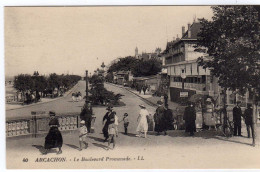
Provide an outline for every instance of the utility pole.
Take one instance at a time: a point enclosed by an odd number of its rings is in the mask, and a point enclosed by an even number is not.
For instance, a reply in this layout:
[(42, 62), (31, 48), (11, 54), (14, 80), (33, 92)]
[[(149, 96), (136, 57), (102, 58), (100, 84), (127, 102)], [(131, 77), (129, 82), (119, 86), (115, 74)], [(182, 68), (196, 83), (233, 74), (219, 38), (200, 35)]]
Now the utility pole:
[(88, 103), (88, 70), (86, 70), (86, 97), (85, 102)]

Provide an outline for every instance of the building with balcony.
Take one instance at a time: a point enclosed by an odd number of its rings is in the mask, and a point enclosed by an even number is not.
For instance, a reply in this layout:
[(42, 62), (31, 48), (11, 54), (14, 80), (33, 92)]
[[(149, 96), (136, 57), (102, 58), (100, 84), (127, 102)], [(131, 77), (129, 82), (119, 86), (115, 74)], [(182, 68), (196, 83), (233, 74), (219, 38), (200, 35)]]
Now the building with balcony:
[[(200, 30), (202, 24), (195, 22), (192, 24), (188, 24), (188, 28), (186, 32), (184, 25), (182, 28), (182, 37), (167, 43), (166, 49), (163, 54), (163, 58), (164, 68), (167, 68), (167, 73), (170, 77), (170, 97), (172, 101), (177, 101), (180, 96), (180, 92), (188, 92), (188, 98), (194, 94), (199, 94), (208, 95), (212, 93), (213, 85), (213, 79), (210, 75), (210, 71), (208, 69), (204, 69), (196, 63), (199, 57), (206, 57), (208, 55), (200, 52), (196, 52), (194, 47), (197, 42), (197, 35)], [(186, 73), (186, 78), (184, 81), (184, 90), (182, 90), (182, 82), (181, 73)]]
[[(203, 69), (203, 67), (198, 65), (197, 60), (200, 57), (210, 60), (210, 57), (206, 53), (196, 52), (194, 47), (197, 42), (197, 36), (199, 32), (201, 27), (200, 23), (195, 22), (192, 24), (188, 24), (188, 28), (186, 32), (184, 25), (182, 28), (182, 37), (167, 43), (166, 49), (163, 53), (163, 67), (167, 69), (167, 75), (170, 76), (170, 87), (169, 92), (171, 101), (177, 102), (180, 97), (180, 92), (188, 92), (188, 98), (195, 94), (207, 95), (213, 97), (219, 105), (223, 103), (222, 101), (223, 99), (222, 88), (218, 84), (218, 78), (211, 76), (209, 68)], [(250, 102), (250, 96), (248, 92), (243, 96), (237, 93), (227, 90), (227, 104), (233, 106), (237, 100), (242, 102), (243, 106), (246, 106), (246, 103)], [(184, 91), (182, 88), (182, 79), (181, 75), (183, 71), (186, 75), (186, 79), (184, 79)]]

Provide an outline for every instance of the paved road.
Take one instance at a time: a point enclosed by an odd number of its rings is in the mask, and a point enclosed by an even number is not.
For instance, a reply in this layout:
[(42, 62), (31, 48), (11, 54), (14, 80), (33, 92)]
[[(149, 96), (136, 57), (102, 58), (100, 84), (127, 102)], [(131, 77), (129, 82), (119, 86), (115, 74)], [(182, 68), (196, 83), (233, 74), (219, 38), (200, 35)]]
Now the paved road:
[[(147, 139), (135, 137), (135, 131), (137, 124), (136, 120), (139, 110), (139, 104), (145, 104), (150, 112), (154, 113), (154, 108), (146, 104), (136, 96), (123, 89), (110, 85), (104, 85), (110, 90), (125, 95), (122, 99), (126, 106), (114, 108), (121, 120), (123, 115), (126, 111), (129, 115), (130, 123), (128, 136), (123, 135), (123, 124), (119, 124), (119, 136), (117, 139), (116, 149), (107, 151), (107, 143), (103, 143), (103, 136), (101, 132), (102, 128), (102, 118), (106, 111), (104, 107), (94, 108), (94, 112), (97, 116), (95, 126), (95, 131), (89, 138), (89, 145), (88, 150), (78, 151), (78, 134), (75, 132), (68, 133), (63, 135), (64, 138), (63, 153), (57, 156), (54, 151), (46, 156), (40, 154), (44, 140), (43, 136), (39, 138), (15, 139), (7, 140), (7, 167), (11, 168), (240, 168), (259, 168), (260, 148), (254, 148), (250, 146), (251, 140), (243, 137), (235, 137), (228, 139), (216, 135), (214, 131), (196, 133), (194, 137), (189, 137), (182, 131), (170, 131), (168, 136), (156, 136), (150, 132)], [(122, 158), (128, 156), (132, 159), (128, 162), (122, 162), (118, 161), (94, 162), (90, 161), (86, 162), (74, 162), (74, 157), (82, 159), (81, 157), (91, 158), (107, 157)], [(70, 96), (62, 101), (56, 101), (57, 105), (46, 105), (46, 107), (50, 106), (53, 108), (59, 104), (56, 110), (62, 112), (68, 109), (73, 110), (80, 110), (81, 103), (70, 103)], [(45, 158), (48, 157), (67, 157), (66, 163), (35, 163), (36, 158)], [(85, 85), (81, 82), (78, 89), (83, 91)], [(29, 163), (21, 163), (23, 158), (29, 158)], [(138, 156), (142, 156), (146, 160), (138, 161)], [(62, 103), (66, 103), (68, 107), (64, 107)], [(245, 136), (245, 128), (243, 128), (243, 133)]]
[(71, 95), (73, 92), (77, 92), (80, 91), (84, 96), (85, 94), (85, 82), (83, 81), (79, 81), (78, 85), (76, 85), (74, 89), (71, 93), (66, 96), (53, 101), (40, 104), (34, 104), (31, 106), (26, 106), (26, 105), (22, 108), (17, 109), (9, 110), (6, 111), (6, 119), (15, 118), (30, 117), (31, 115), (31, 111), (48, 111), (53, 110), (57, 112), (55, 113), (62, 113), (79, 112), (84, 103), (84, 99), (80, 102), (72, 102)]

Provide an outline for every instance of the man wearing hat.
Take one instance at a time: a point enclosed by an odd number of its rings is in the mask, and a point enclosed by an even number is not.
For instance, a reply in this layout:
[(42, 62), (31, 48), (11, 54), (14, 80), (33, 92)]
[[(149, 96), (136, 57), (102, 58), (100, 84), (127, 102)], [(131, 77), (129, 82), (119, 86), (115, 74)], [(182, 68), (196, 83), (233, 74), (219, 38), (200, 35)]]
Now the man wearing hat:
[(192, 135), (193, 137), (195, 130), (196, 132), (196, 127), (195, 123), (196, 117), (196, 112), (194, 107), (192, 103), (193, 102), (189, 102), (189, 106), (185, 108), (183, 119), (184, 121), (185, 119), (185, 128), (186, 126), (185, 132), (189, 132), (191, 137)]
[(242, 136), (241, 133), (241, 121), (242, 111), (240, 107), (241, 102), (239, 101), (237, 101), (236, 105), (233, 109), (233, 114), (234, 130), (234, 136)]
[(249, 104), (247, 104), (247, 109), (245, 110), (244, 115), (245, 122), (247, 129), (248, 138), (250, 138), (250, 128), (252, 132), (252, 136), (254, 135), (253, 124), (252, 118), (253, 114), (252, 104), (247, 103)]
[(61, 154), (62, 152), (61, 148), (63, 143), (63, 139), (61, 133), (58, 128), (60, 126), (59, 123), (58, 119), (55, 117), (56, 113), (54, 111), (50, 111), (49, 113), (50, 117), (50, 121), (49, 124), (50, 128), (48, 133), (46, 137), (45, 138), (45, 144), (44, 146), (45, 150), (44, 154), (47, 154), (48, 150), (50, 150), (52, 148), (59, 148), (59, 152), (58, 150), (57, 154)]
[(90, 102), (89, 102), (85, 104), (80, 114), (80, 119), (85, 121), (85, 124), (88, 130), (88, 134), (89, 133), (91, 132), (91, 124), (93, 112), (92, 107)]
[(106, 121), (104, 126), (102, 130), (103, 134), (105, 138), (104, 142), (108, 140), (109, 136), (108, 130), (108, 126), (113, 123), (114, 123), (115, 113), (117, 113), (113, 111), (113, 108), (111, 104), (109, 104), (106, 110), (107, 110), (107, 112), (104, 116), (103, 119), (103, 123), (102, 121), (103, 125), (105, 120)]

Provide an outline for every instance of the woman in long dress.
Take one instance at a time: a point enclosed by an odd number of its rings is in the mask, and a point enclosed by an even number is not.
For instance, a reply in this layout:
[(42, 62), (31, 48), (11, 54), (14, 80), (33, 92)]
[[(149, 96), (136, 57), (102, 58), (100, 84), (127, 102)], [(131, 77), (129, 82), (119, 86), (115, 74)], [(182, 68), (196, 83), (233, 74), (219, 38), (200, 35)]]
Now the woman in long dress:
[[(104, 117), (103, 118), (103, 122), (102, 122), (104, 126), (102, 130), (103, 134), (105, 138), (104, 142), (106, 142), (108, 140), (109, 136), (108, 129), (110, 128), (108, 128), (110, 124), (114, 123), (114, 120), (116, 112), (112, 110), (114, 109), (111, 108), (113, 108), (112, 106), (108, 106), (107, 110), (108, 110)], [(106, 121), (105, 123), (104, 125), (104, 121)]]
[(136, 136), (139, 137), (141, 137), (141, 133), (144, 132), (144, 137), (146, 138), (147, 133), (148, 129), (147, 116), (149, 116), (149, 113), (144, 105), (139, 105), (141, 108), (139, 115), (137, 119), (138, 125), (136, 131), (140, 134)]
[(49, 149), (54, 148), (59, 148), (59, 152), (58, 150), (57, 154), (61, 154), (62, 152), (61, 148), (63, 144), (63, 139), (61, 133), (58, 128), (60, 126), (58, 120), (55, 116), (56, 115), (55, 112), (50, 111), (49, 113), (51, 118), (50, 122), (49, 123), (50, 128), (48, 133), (46, 137), (45, 138), (45, 144), (44, 146), (45, 150), (44, 154), (47, 154)]

